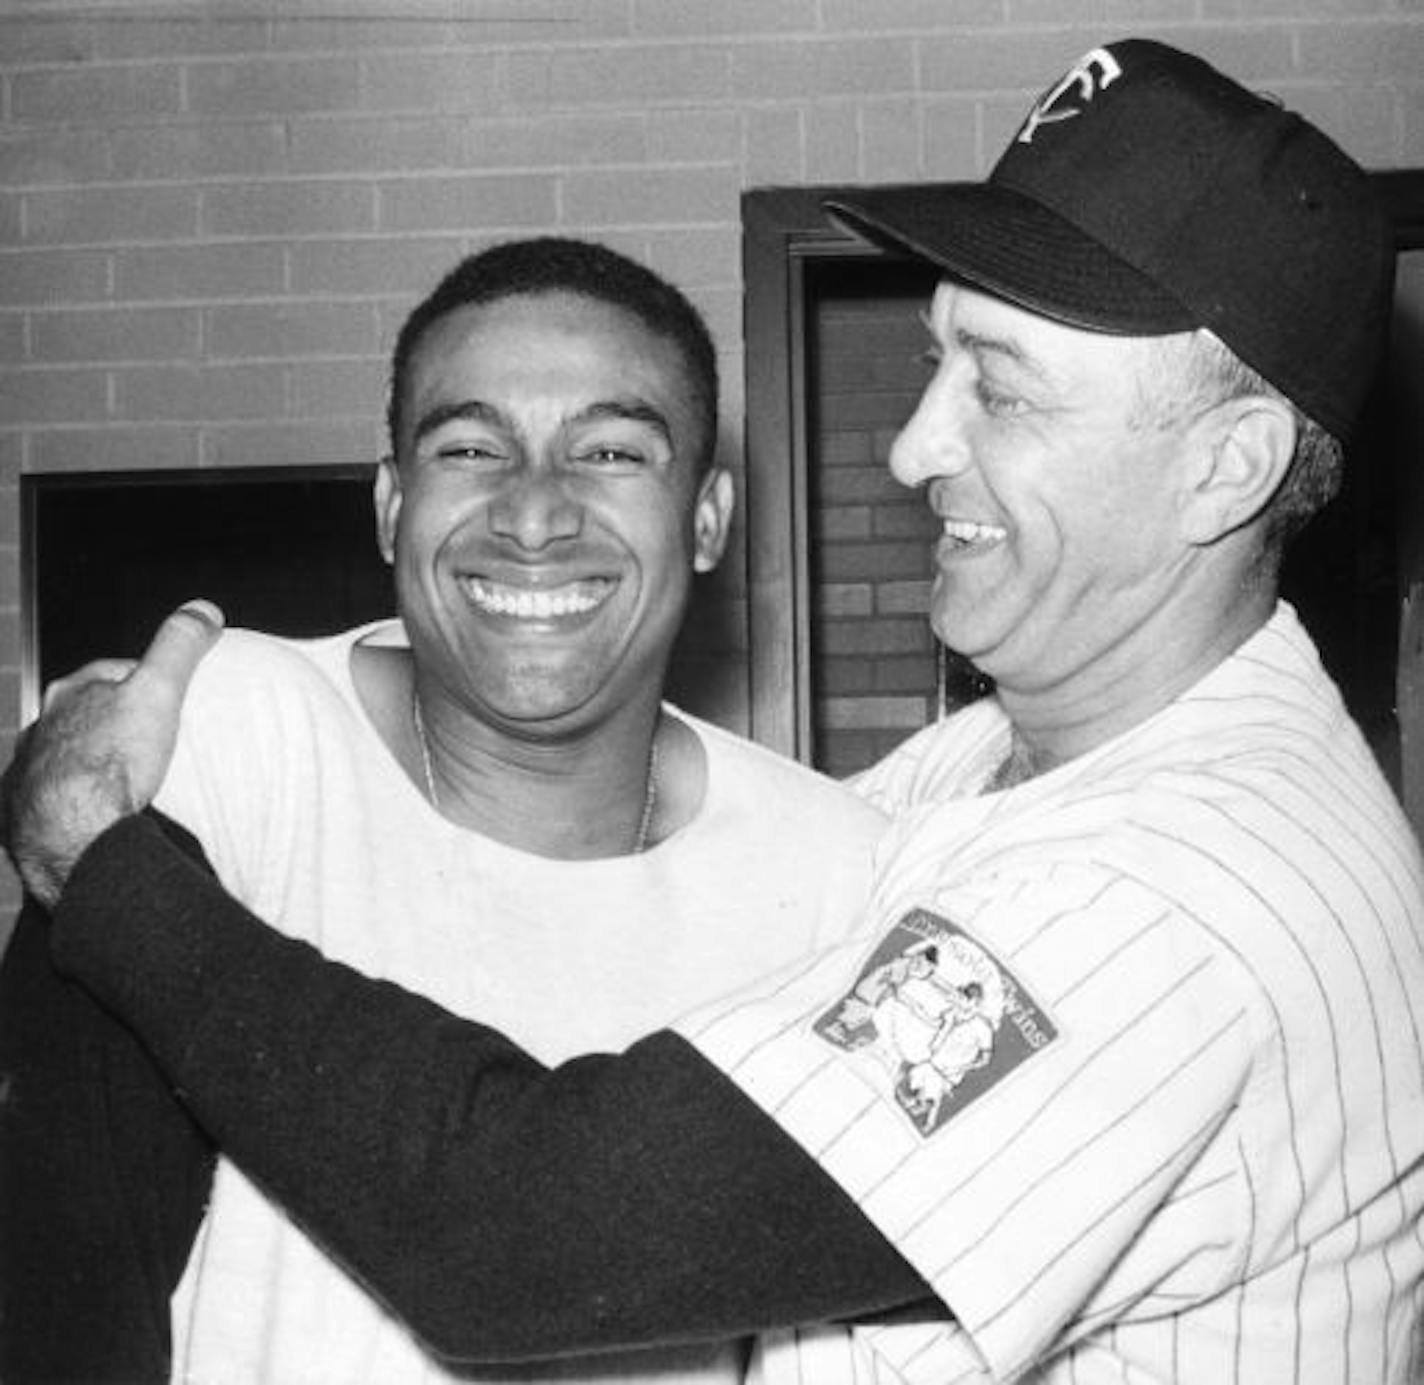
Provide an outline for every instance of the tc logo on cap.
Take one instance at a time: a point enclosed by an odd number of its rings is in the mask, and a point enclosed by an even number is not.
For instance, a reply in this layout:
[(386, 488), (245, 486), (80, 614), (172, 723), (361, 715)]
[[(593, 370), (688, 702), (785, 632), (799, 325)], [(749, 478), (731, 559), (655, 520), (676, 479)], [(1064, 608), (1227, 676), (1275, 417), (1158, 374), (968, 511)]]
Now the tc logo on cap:
[(1086, 54), (1052, 87), (1042, 96), (1027, 116), (1016, 138), (1019, 143), (1030, 144), (1040, 125), (1057, 123), (1078, 117), (1099, 92), (1111, 85), (1122, 73), (1122, 67), (1107, 48), (1096, 48)]

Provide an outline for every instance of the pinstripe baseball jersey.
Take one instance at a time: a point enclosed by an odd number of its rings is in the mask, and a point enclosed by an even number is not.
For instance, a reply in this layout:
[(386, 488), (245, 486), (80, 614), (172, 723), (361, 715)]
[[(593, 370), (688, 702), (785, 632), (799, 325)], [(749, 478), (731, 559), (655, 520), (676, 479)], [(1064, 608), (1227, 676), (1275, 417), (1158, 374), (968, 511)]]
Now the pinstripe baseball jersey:
[(1292, 610), (1281, 605), (1268, 625), (1169, 708), (1094, 752), (1002, 792), (984, 787), (1008, 750), (1008, 723), (990, 700), (923, 732), (866, 777), (860, 788), (898, 818), (882, 850), (870, 922), (860, 938), (683, 1023), (681, 1031), (809, 1150), (935, 1288), (951, 1320), (788, 1335), (762, 1343), (761, 1380), (1148, 1382), (1261, 1385), (1283, 1382), (1418, 1382), (1424, 1203), (1424, 885), (1416, 840)]

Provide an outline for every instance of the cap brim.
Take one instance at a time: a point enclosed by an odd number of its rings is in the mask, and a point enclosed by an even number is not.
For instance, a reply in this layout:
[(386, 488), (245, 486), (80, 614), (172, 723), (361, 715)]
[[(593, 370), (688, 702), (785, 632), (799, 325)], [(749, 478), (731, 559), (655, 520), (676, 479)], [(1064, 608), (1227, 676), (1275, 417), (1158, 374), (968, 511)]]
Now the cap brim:
[(942, 268), (949, 276), (1038, 314), (1080, 328), (1114, 334), (1159, 335), (1191, 329), (1198, 324), (1187, 309), (1148, 278), (1059, 215), (1012, 188), (988, 183), (928, 185), (878, 188), (826, 200), (824, 210), (871, 243), (913, 254)]

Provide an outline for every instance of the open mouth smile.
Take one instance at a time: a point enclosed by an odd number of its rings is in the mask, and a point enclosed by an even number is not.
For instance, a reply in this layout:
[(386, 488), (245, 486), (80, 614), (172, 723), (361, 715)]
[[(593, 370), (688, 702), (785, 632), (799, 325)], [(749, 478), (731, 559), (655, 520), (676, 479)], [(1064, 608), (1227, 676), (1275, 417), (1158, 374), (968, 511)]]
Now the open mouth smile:
[(615, 585), (609, 578), (583, 579), (549, 588), (534, 588), (508, 585), (485, 578), (466, 577), (459, 580), (462, 589), (475, 608), (490, 614), (519, 620), (548, 621), (585, 615), (597, 609), (610, 597)]
[(943, 535), (940, 546), (946, 552), (964, 552), (983, 551), (1001, 544), (1007, 539), (1008, 531), (1004, 527), (961, 518), (945, 517), (943, 521)]

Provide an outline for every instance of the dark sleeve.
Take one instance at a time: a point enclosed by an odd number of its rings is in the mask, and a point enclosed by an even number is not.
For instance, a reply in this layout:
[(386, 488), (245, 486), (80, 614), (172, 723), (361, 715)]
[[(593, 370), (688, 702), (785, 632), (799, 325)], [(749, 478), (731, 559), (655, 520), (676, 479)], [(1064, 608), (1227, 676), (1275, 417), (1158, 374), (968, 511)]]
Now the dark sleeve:
[(181, 1275), (206, 1202), (213, 1166), (213, 1149), (133, 1035), (80, 987), (58, 975), (50, 959), (50, 921), (39, 905), (26, 901), (0, 966), (0, 1378), (6, 1385), (168, 1382), (170, 1351), (170, 1296)]
[(821, 1169), (692, 1047), (670, 1032), (654, 1035), (620, 1056), (589, 1056), (548, 1071), (499, 1034), (387, 983), (375, 982), (267, 929), (171, 847), (150, 821), (134, 817), (109, 830), (84, 856), (60, 903), (54, 945), (58, 962), (136, 1027), (217, 1143), (386, 1301), (438, 1355), (465, 1361), (512, 1359), (681, 1340), (722, 1339), (778, 1325), (865, 1315), (928, 1299), (925, 1283)]

